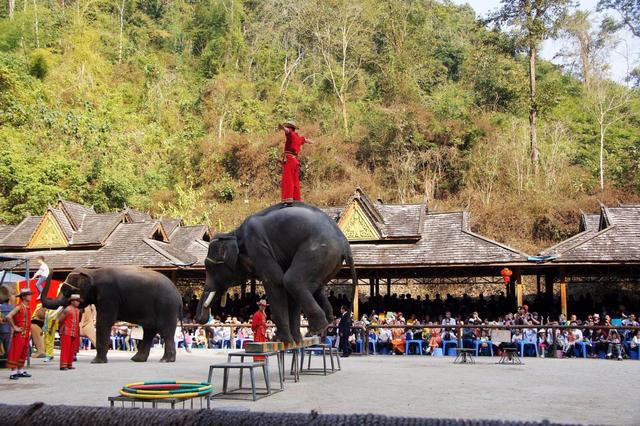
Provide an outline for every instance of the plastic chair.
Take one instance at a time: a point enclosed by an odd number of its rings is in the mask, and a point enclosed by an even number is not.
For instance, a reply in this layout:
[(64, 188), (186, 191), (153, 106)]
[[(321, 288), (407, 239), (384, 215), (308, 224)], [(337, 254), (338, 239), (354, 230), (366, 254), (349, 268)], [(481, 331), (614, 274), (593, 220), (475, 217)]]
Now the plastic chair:
[[(476, 340), (475, 343), (475, 356), (480, 356), (480, 347), (483, 342), (480, 340)], [(485, 342), (487, 343), (490, 351), (490, 356), (494, 356), (493, 349), (493, 344), (489, 341)]]
[(580, 341), (576, 341), (573, 349), (576, 356), (580, 356), (580, 352), (582, 352), (582, 354), (583, 358), (587, 358), (587, 346), (591, 346), (591, 342)]
[(520, 356), (524, 358), (524, 351), (525, 347), (532, 346), (534, 347), (536, 357), (539, 355), (538, 350), (537, 338), (533, 341), (525, 341), (524, 339), (520, 341), (519, 345), (520, 349)]
[(356, 348), (355, 352), (358, 353), (362, 353), (363, 351), (363, 343), (362, 339), (358, 338), (356, 341)]
[(611, 319), (611, 326), (622, 326), (622, 319), (620, 318), (614, 318), (616, 319)]
[(421, 340), (406, 340), (405, 343), (405, 354), (403, 355), (408, 355), (410, 350), (411, 344), (413, 344), (417, 345), (417, 350), (416, 354), (422, 355), (423, 351), (423, 341)]
[(376, 349), (378, 338), (379, 337), (375, 334), (373, 333), (369, 335), (368, 346), (371, 353), (375, 355), (376, 353)]
[(434, 348), (433, 353), (432, 355), (435, 356), (440, 357), (444, 356), (442, 348)]
[(226, 348), (231, 349), (231, 340), (229, 339), (224, 339), (222, 345), (222, 349)]
[[(442, 348), (443, 354), (451, 356), (455, 356), (457, 352), (458, 343), (457, 340), (443, 340), (442, 343)], [(455, 350), (450, 353), (447, 350), (447, 345), (453, 345), (454, 347), (452, 348)]]

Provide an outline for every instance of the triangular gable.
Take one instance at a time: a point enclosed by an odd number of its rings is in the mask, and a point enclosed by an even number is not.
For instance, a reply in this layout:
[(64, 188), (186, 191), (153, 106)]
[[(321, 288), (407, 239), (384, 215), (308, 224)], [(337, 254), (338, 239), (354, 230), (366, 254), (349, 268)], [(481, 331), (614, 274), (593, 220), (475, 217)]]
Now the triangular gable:
[(151, 237), (151, 239), (167, 243), (169, 242), (169, 238), (161, 222), (157, 222), (157, 223), (153, 230)]
[(43, 217), (26, 246), (28, 248), (59, 248), (68, 246), (68, 241), (61, 226), (57, 221), (50, 209)]
[(382, 234), (372, 220), (368, 216), (357, 199), (354, 199), (347, 208), (338, 221), (338, 225), (349, 241), (370, 241), (382, 239)]

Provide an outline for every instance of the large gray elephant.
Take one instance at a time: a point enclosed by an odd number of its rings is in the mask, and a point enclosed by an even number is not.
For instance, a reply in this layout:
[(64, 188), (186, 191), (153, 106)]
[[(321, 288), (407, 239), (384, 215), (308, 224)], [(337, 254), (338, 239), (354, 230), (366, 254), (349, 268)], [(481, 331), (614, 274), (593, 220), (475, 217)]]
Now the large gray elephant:
[(199, 304), (196, 320), (203, 325), (208, 319), (210, 306), (219, 304), (229, 287), (242, 284), (251, 278), (257, 278), (263, 282), (271, 308), (271, 314), (277, 328), (276, 339), (289, 343), (301, 341), (300, 326), (300, 311), (308, 318), (310, 332), (322, 332), (333, 319), (332, 308), (324, 291), (326, 283), (335, 277), (345, 261), (350, 268), (355, 290), (356, 277), (351, 250), (348, 242), (334, 220), (316, 207), (300, 202), (296, 202), (288, 208), (278, 204), (248, 217), (241, 226), (229, 233), (217, 234), (210, 243), (205, 263), (206, 271), (205, 289)]
[(110, 347), (110, 334), (113, 324), (117, 321), (123, 321), (141, 325), (144, 331), (143, 340), (132, 360), (144, 363), (148, 358), (153, 339), (158, 332), (164, 340), (164, 354), (160, 362), (175, 362), (176, 353), (174, 335), (178, 319), (182, 318), (182, 299), (177, 289), (170, 279), (158, 272), (136, 267), (107, 267), (96, 269), (76, 269), (69, 274), (61, 287), (58, 297), (54, 299), (47, 298), (50, 281), (43, 291), (42, 304), (49, 309), (56, 309), (60, 306), (67, 306), (70, 294), (81, 294), (81, 308), (94, 303), (96, 310), (96, 344), (97, 354), (91, 363), (107, 363), (107, 352)]

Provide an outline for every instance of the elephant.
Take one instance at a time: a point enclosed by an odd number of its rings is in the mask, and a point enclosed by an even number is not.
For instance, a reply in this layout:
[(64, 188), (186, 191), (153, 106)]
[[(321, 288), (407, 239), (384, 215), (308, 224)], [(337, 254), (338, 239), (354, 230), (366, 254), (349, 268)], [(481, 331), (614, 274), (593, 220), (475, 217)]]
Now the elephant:
[(161, 273), (137, 267), (106, 267), (95, 269), (76, 268), (72, 271), (61, 286), (59, 296), (53, 300), (47, 297), (50, 281), (47, 282), (42, 293), (42, 304), (49, 309), (56, 309), (69, 303), (68, 299), (73, 294), (80, 294), (81, 300), (80, 309), (92, 304), (96, 307), (96, 346), (97, 354), (91, 363), (106, 363), (110, 340), (111, 328), (116, 321), (123, 321), (137, 324), (143, 327), (143, 340), (132, 360), (138, 362), (145, 362), (148, 358), (154, 337), (158, 332), (164, 340), (164, 354), (160, 362), (174, 362), (176, 355), (174, 335), (178, 319), (182, 319), (182, 298), (171, 280)]
[(277, 328), (276, 339), (286, 343), (300, 343), (302, 337), (300, 333), (300, 311), (308, 317), (310, 334), (322, 333), (333, 320), (333, 310), (324, 291), (326, 283), (334, 278), (345, 262), (349, 266), (355, 292), (357, 280), (350, 245), (335, 221), (317, 207), (300, 202), (295, 202), (290, 206), (274, 205), (248, 217), (239, 227), (231, 232), (216, 234), (209, 245), (205, 266), (206, 274), (204, 291), (198, 305), (196, 321), (202, 324), (207, 322), (212, 302), (223, 305), (228, 288), (245, 283), (248, 279), (257, 278), (264, 284), (270, 307), (272, 318)]

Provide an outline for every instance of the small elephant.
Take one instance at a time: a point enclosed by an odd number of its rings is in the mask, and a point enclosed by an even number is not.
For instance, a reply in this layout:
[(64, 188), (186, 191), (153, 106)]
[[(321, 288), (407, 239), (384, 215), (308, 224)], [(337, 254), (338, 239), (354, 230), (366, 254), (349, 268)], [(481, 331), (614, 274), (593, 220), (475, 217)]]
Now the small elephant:
[(143, 327), (143, 340), (132, 360), (144, 363), (148, 358), (154, 337), (158, 332), (164, 340), (164, 354), (160, 362), (175, 362), (176, 353), (174, 335), (178, 319), (182, 319), (182, 299), (177, 289), (169, 278), (158, 272), (136, 267), (106, 267), (95, 269), (76, 269), (69, 274), (60, 288), (60, 293), (56, 299), (47, 298), (50, 281), (47, 282), (42, 294), (42, 304), (49, 309), (56, 309), (61, 306), (67, 306), (69, 297), (73, 294), (79, 294), (81, 298), (81, 308), (94, 303), (96, 310), (96, 344), (97, 354), (91, 363), (106, 363), (110, 342), (111, 328), (116, 321), (123, 321), (137, 324)]
[(277, 328), (276, 339), (288, 343), (301, 342), (300, 325), (300, 311), (308, 317), (310, 333), (323, 332), (333, 319), (332, 308), (324, 291), (325, 285), (336, 276), (344, 261), (349, 265), (355, 291), (356, 277), (350, 245), (334, 220), (318, 208), (301, 202), (296, 202), (288, 208), (278, 204), (248, 217), (241, 226), (229, 233), (217, 234), (210, 243), (205, 263), (206, 271), (205, 289), (198, 307), (196, 320), (202, 324), (207, 322), (212, 301), (221, 302), (229, 287), (242, 284), (251, 278), (257, 278), (263, 282), (271, 308), (271, 314)]

